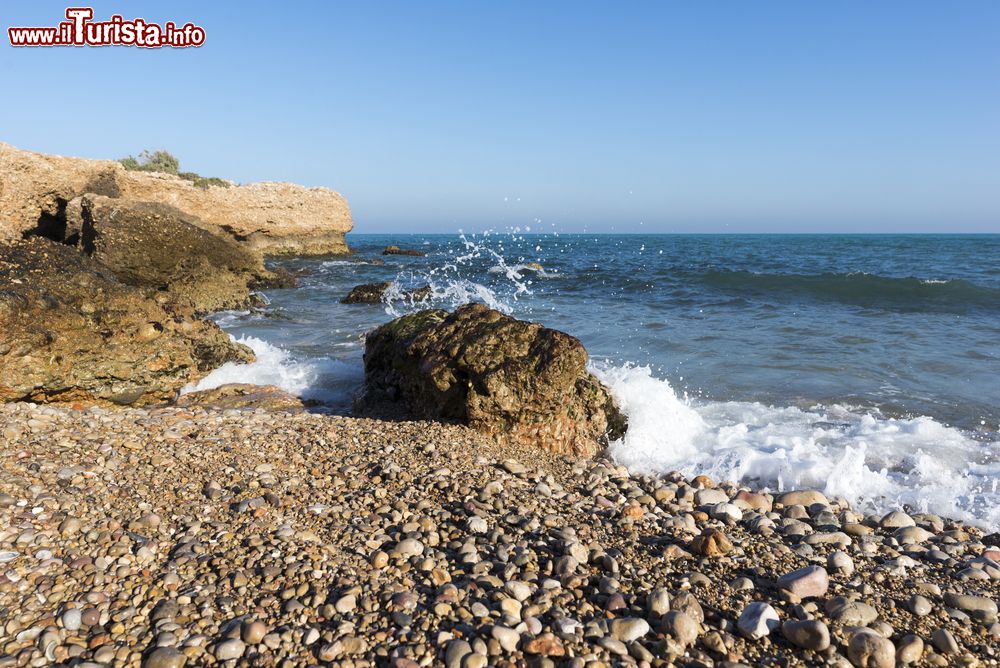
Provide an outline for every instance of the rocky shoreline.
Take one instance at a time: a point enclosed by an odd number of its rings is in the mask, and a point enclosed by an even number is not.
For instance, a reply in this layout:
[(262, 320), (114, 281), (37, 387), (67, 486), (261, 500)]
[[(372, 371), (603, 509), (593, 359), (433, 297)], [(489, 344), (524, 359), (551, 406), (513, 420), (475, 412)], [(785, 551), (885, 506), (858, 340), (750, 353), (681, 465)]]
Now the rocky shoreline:
[(626, 665), (679, 666), (984, 666), (998, 663), (1000, 568), (996, 536), (945, 518), (896, 512), (883, 517), (866, 516), (814, 491), (773, 496), (703, 478), (636, 476), (603, 459), (580, 459), (493, 440), (462, 426), (253, 411), (188, 408), (89, 408), (12, 403), (0, 406), (4, 475), (0, 477), (0, 646), (0, 665), (139, 665), (161, 668), (185, 665), (598, 666)]
[[(627, 420), (606, 388), (587, 370), (588, 354), (576, 337), (475, 305), (403, 315), (368, 334), (356, 418), (313, 414), (314, 406), (275, 388), (236, 384), (177, 397), (181, 388), (227, 362), (251, 362), (254, 354), (202, 317), (217, 309), (252, 306), (256, 289), (294, 286), (295, 277), (266, 270), (265, 254), (328, 252), (343, 243), (344, 219), (320, 214), (339, 195), (274, 184), (206, 189), (208, 200), (162, 174), (132, 174), (115, 163), (30, 154), (0, 144), (0, 454), (0, 666), (140, 666), (174, 668), (184, 665), (507, 666), (886, 666), (999, 665), (1000, 536), (945, 518), (901, 511), (869, 517), (814, 490), (773, 494), (699, 477), (634, 475), (601, 456), (606, 445), (627, 431)], [(356, 287), (345, 303), (378, 302), (389, 284)], [(386, 255), (420, 255), (390, 245)], [(318, 208), (293, 205), (304, 196)], [(256, 217), (272, 227), (251, 230)]]

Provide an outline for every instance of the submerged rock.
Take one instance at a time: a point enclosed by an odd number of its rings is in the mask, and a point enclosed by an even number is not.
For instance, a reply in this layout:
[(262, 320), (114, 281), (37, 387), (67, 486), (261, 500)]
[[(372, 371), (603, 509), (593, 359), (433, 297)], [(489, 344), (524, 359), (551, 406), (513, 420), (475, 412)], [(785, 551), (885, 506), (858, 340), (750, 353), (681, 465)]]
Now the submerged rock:
[(0, 242), (0, 400), (63, 401), (93, 401), (146, 404), (171, 400), (181, 387), (228, 361), (248, 362), (254, 359), (251, 349), (234, 342), (213, 323), (198, 320), (190, 306), (163, 292), (155, 295), (121, 284), (105, 269), (71, 247), (40, 238)]
[(617, 438), (624, 433), (625, 420), (605, 388), (586, 369), (588, 355), (579, 340), (565, 333), (515, 319), (479, 304), (470, 304), (450, 314), (441, 310), (427, 310), (399, 318), (371, 332), (367, 337), (365, 356), (366, 387), (357, 404), (360, 410), (373, 410), (387, 402), (401, 402), (414, 417), (450, 420), (465, 423), (482, 432), (504, 437), (555, 452), (592, 456), (609, 437)]
[(376, 283), (364, 284), (356, 286), (340, 302), (344, 304), (374, 304), (381, 303), (386, 291), (392, 286), (392, 282), (387, 281)]
[[(383, 302), (386, 294), (394, 284), (390, 281), (366, 284), (355, 286), (346, 297), (340, 301), (344, 304), (378, 304)], [(425, 300), (431, 293), (430, 285), (401, 292), (400, 296), (404, 299), (415, 302)]]
[(383, 250), (382, 255), (392, 255), (415, 256), (419, 257), (426, 256), (424, 252), (412, 249), (403, 249), (394, 245), (390, 245)]

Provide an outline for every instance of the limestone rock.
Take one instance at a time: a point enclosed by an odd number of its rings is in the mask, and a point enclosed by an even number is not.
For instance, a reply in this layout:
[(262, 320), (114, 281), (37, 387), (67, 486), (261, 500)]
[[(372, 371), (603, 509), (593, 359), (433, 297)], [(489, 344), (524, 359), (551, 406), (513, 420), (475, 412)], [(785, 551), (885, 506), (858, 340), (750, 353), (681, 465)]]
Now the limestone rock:
[(174, 404), (183, 407), (201, 407), (221, 409), (251, 410), (258, 409), (294, 413), (300, 413), (307, 409), (309, 403), (275, 386), (234, 383), (222, 385), (212, 389), (193, 392), (180, 396)]
[(479, 304), (469, 304), (450, 314), (440, 310), (423, 311), (399, 318), (371, 332), (367, 337), (365, 356), (366, 389), (357, 402), (359, 410), (374, 410), (388, 402), (398, 401), (415, 417), (462, 422), (480, 431), (555, 452), (588, 456), (595, 454), (607, 438), (616, 438), (625, 431), (625, 421), (606, 389), (586, 368), (588, 354), (579, 340), (567, 334), (507, 316)]
[(200, 220), (208, 231), (237, 240), (257, 255), (318, 255), (347, 253), (345, 234), (353, 228), (351, 214), (345, 197), (327, 188), (309, 188), (289, 183), (271, 182), (203, 188), (195, 187), (190, 181), (169, 174), (129, 171), (116, 161), (75, 158), (24, 151), (0, 142), (0, 239), (16, 238), (33, 231), (54, 239), (64, 240), (67, 232), (66, 208), (73, 199), (88, 193), (111, 197), (168, 204)]
[(0, 242), (0, 401), (75, 401), (148, 404), (171, 400), (180, 388), (226, 362), (252, 362), (252, 351), (234, 342), (214, 324), (196, 319), (190, 306), (162, 292), (153, 300), (145, 291), (120, 284), (110, 272), (68, 246), (40, 238)]
[(201, 228), (196, 219), (171, 206), (152, 202), (139, 202), (94, 195), (81, 197), (80, 249), (110, 269), (121, 282), (133, 286), (167, 290), (189, 300), (200, 313), (248, 306), (249, 284), (266, 282), (269, 277), (260, 258), (230, 239), (218, 236)]

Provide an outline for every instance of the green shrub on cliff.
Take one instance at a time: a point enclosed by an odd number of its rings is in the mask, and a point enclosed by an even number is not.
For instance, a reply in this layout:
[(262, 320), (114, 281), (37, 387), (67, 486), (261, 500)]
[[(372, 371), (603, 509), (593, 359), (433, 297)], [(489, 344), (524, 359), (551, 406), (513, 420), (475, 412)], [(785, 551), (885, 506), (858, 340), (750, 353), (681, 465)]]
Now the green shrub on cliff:
[(167, 151), (161, 150), (152, 151), (144, 150), (137, 157), (129, 156), (119, 161), (126, 169), (132, 171), (159, 172), (172, 174), (189, 181), (196, 187), (206, 189), (211, 186), (230, 187), (230, 182), (217, 177), (205, 177), (193, 172), (179, 172), (180, 163), (178, 159)]

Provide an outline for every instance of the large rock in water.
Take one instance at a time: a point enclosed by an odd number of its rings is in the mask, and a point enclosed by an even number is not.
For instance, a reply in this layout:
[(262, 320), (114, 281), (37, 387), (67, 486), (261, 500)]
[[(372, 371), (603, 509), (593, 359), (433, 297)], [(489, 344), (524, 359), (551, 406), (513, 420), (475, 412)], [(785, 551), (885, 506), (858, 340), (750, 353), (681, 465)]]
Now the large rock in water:
[(364, 359), (366, 386), (357, 404), (360, 410), (375, 410), (385, 401), (400, 401), (413, 417), (459, 421), (490, 435), (500, 436), (555, 452), (591, 456), (610, 438), (618, 438), (625, 430), (625, 420), (605, 388), (586, 369), (588, 357), (581, 341), (567, 334), (532, 323), (518, 320), (478, 304), (470, 304), (450, 314), (441, 310), (428, 310), (404, 316), (374, 330), (367, 337)]
[(37, 233), (60, 241), (66, 236), (66, 207), (74, 198), (91, 193), (117, 198), (168, 204), (200, 220), (207, 230), (237, 241), (258, 255), (317, 255), (349, 252), (344, 235), (352, 229), (352, 218), (346, 199), (337, 192), (324, 188), (309, 188), (289, 183), (271, 182), (201, 188), (182, 178), (167, 174), (126, 170), (120, 163), (108, 160), (93, 160), (23, 151), (0, 141), (0, 239), (21, 237), (26, 233)]
[(253, 352), (233, 341), (213, 323), (197, 320), (190, 305), (166, 293), (153, 293), (120, 284), (108, 270), (68, 246), (40, 238), (0, 242), (0, 401), (29, 400), (39, 402), (62, 401), (106, 402), (125, 404), (151, 404), (172, 400), (180, 388), (228, 361), (252, 362)]
[(119, 281), (128, 285), (169, 291), (190, 301), (199, 313), (246, 307), (250, 299), (249, 283), (266, 283), (272, 275), (266, 271), (260, 258), (233, 240), (213, 234), (199, 227), (200, 221), (171, 206), (154, 202), (139, 202), (89, 194), (69, 203), (67, 218), (71, 227), (79, 227), (79, 245), (82, 251), (112, 271)]

